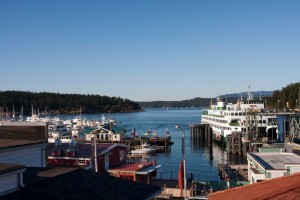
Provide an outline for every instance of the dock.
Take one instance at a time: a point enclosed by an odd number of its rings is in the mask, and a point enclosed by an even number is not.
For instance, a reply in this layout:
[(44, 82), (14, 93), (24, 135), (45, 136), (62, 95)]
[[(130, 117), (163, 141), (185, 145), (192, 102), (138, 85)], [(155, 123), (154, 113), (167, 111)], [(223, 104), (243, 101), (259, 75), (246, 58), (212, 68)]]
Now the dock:
[(212, 140), (213, 138), (212, 134), (212, 130), (210, 126), (205, 124), (193, 124), (189, 125), (190, 129), (191, 139), (196, 141), (200, 141), (205, 143), (209, 146), (213, 145), (212, 144)]
[(234, 165), (220, 164), (218, 165), (219, 175), (222, 180), (229, 181), (243, 181), (248, 180), (248, 170), (247, 172), (248, 166), (246, 165)]

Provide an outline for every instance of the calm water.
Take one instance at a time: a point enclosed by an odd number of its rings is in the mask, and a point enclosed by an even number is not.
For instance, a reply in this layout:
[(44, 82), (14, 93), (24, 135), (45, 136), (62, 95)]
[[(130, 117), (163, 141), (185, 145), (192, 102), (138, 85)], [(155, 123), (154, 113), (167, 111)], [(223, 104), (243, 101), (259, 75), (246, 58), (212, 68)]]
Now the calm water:
[[(201, 113), (201, 108), (196, 109), (146, 109), (145, 112), (105, 114), (106, 118), (114, 117), (118, 123), (119, 122), (121, 127), (127, 130), (127, 136), (131, 136), (130, 134), (132, 129), (135, 128), (139, 136), (143, 136), (150, 129), (152, 133), (157, 132), (159, 136), (165, 136), (165, 130), (168, 129), (174, 143), (171, 147), (170, 151), (162, 153), (157, 153), (143, 157), (143, 158), (151, 161), (156, 159), (157, 163), (163, 166), (158, 170), (161, 172), (174, 172), (173, 177), (177, 178), (177, 174), (179, 167), (179, 163), (182, 158), (182, 131), (174, 126), (179, 125), (184, 129), (185, 133), (186, 166), (187, 178), (189, 173), (194, 173), (194, 179), (210, 181), (219, 180), (218, 171), (218, 164), (226, 159), (226, 153), (223, 152), (219, 146), (215, 144), (210, 148), (199, 141), (192, 141), (190, 137), (190, 130), (189, 125), (201, 122), (200, 121)], [(102, 116), (101, 114), (97, 115), (82, 115), (82, 119), (95, 119), (100, 120)], [(60, 118), (65, 119), (72, 119), (75, 115), (61, 115)], [(162, 174), (167, 175), (167, 173)]]

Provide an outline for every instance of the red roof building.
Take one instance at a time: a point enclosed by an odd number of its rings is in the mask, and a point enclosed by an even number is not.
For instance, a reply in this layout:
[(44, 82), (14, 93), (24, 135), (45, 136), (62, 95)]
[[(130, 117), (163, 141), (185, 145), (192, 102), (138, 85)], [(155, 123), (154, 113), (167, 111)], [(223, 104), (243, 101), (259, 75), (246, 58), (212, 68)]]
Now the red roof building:
[[(104, 172), (112, 168), (126, 163), (127, 157), (127, 146), (122, 144), (110, 144), (112, 143), (104, 144), (96, 144), (96, 147), (90, 143), (81, 144), (81, 143), (77, 144), (73, 143), (69, 144), (62, 143), (59, 144), (49, 143), (47, 150), (47, 157), (48, 157), (47, 161), (48, 166), (80, 168), (84, 168), (86, 169), (93, 168), (97, 171)], [(95, 155), (97, 155), (97, 159), (95, 159)]]
[(150, 184), (152, 183), (152, 177), (156, 177), (157, 169), (161, 167), (161, 165), (156, 165), (155, 161), (153, 162), (144, 162), (128, 164), (119, 166), (112, 169), (108, 170), (109, 174), (116, 177), (143, 183)]

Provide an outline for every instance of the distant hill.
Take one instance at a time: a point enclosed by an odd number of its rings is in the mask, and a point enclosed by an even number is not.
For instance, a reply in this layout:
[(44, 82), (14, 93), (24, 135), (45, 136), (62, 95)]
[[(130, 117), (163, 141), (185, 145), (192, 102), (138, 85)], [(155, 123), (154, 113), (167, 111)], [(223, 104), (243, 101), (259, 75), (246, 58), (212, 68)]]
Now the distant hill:
[[(264, 97), (268, 96), (272, 96), (273, 92), (274, 91), (255, 91), (251, 92), (254, 98)], [(242, 96), (243, 98), (247, 98), (247, 96), (248, 92), (243, 92), (239, 93), (234, 93), (222, 95), (220, 97), (224, 98), (227, 97), (235, 97)]]
[(143, 108), (156, 108), (173, 107), (173, 108), (180, 107), (207, 107), (210, 103), (211, 99), (209, 98), (198, 98), (200, 97), (189, 100), (175, 101), (160, 101), (142, 102), (136, 102)]
[(17, 112), (21, 112), (22, 107), (24, 115), (31, 114), (32, 106), (37, 109), (35, 113), (41, 112), (42, 113), (79, 113), (81, 109), (81, 113), (96, 113), (119, 112), (125, 112), (142, 111), (141, 107), (137, 103), (130, 100), (117, 97), (112, 97), (96, 95), (69, 94), (65, 94), (44, 92), (34, 93), (34, 92), (16, 91), (0, 91), (0, 108), (3, 113), (13, 112), (13, 110)]
[[(161, 101), (141, 102), (137, 102), (141, 107), (146, 108), (155, 108), (174, 107), (207, 107), (210, 105), (211, 101), (215, 102), (216, 97), (210, 98), (202, 98), (198, 97), (193, 99), (188, 100), (176, 101)], [(238, 93), (233, 93), (229, 94), (222, 95), (219, 97), (225, 100), (226, 99), (228, 103), (229, 102), (236, 102), (237, 99), (239, 95)], [(270, 96), (273, 94), (273, 91), (254, 91), (256, 92), (252, 92), (254, 98), (256, 98)], [(243, 92), (239, 94), (241, 95), (245, 98), (247, 98), (247, 92)]]

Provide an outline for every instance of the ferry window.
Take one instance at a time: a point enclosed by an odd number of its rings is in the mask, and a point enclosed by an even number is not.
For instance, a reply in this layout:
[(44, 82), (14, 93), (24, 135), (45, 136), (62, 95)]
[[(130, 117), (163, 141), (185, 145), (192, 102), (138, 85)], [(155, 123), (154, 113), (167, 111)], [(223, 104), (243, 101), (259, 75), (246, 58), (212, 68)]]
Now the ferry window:
[(266, 123), (266, 120), (263, 120), (263, 123)]

